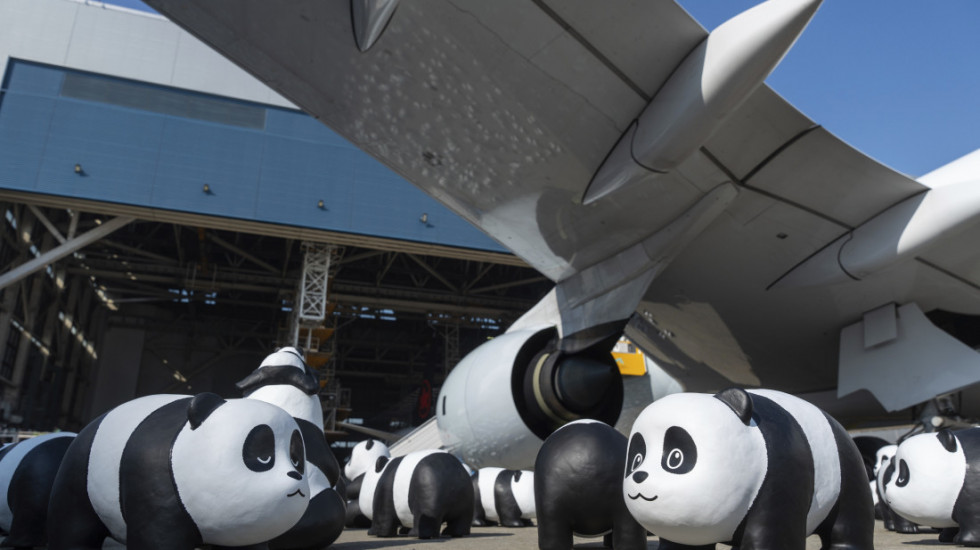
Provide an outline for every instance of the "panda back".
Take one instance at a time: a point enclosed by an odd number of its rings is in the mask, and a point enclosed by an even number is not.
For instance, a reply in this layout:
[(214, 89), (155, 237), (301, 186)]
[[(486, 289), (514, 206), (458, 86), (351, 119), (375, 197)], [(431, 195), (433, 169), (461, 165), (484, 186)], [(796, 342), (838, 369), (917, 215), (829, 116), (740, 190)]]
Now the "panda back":
[(9, 488), (15, 473), (22, 462), (29, 453), (48, 441), (65, 437), (74, 437), (75, 433), (65, 432), (42, 435), (28, 439), (4, 448), (0, 458), (0, 529), (9, 532), (13, 517), (13, 513), (9, 504)]
[(135, 430), (143, 420), (156, 410), (179, 399), (187, 399), (185, 395), (170, 395), (163, 394), (143, 397), (123, 404), (107, 413), (99, 426), (92, 443), (87, 480), (87, 491), (94, 510), (109, 530), (113, 537), (120, 541), (125, 541), (126, 533), (126, 523), (123, 518), (120, 503), (120, 467), (122, 455), (127, 443)]
[(392, 487), (392, 496), (396, 513), (403, 526), (412, 527), (414, 518), (409, 505), (409, 491), (412, 477), (418, 464), (425, 458), (432, 454), (446, 452), (439, 450), (426, 450), (414, 452), (404, 456), (394, 475)]
[(828, 515), (835, 504), (840, 493), (841, 477), (840, 456), (833, 430), (823, 412), (812, 404), (790, 395), (781, 392), (769, 390), (752, 390), (748, 393), (756, 394), (770, 399), (789, 413), (801, 427), (808, 442), (813, 457), (814, 477), (814, 490), (807, 519), (807, 534), (812, 533)]

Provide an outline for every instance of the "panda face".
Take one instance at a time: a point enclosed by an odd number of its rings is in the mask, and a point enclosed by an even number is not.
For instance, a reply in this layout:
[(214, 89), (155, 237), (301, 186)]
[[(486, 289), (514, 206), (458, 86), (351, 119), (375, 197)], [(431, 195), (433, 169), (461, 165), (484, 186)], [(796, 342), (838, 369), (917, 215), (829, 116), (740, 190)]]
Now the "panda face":
[(380, 441), (372, 439), (360, 442), (352, 450), (348, 464), (345, 465), (344, 472), (349, 480), (353, 480), (374, 467), (376, 462), (379, 457), (390, 457), (390, 453), (388, 447)]
[(303, 439), (295, 420), (283, 410), (262, 401), (250, 399), (237, 399), (228, 401), (216, 409), (195, 430), (186, 425), (175, 440), (172, 453), (173, 474), (181, 501), (200, 531), (205, 543), (226, 546), (246, 546), (270, 540), (292, 527), (304, 513), (309, 502), (310, 490), (307, 477)]
[(952, 527), (957, 525), (952, 519), (953, 508), (965, 478), (966, 464), (962, 446), (957, 444), (952, 452), (942, 445), (936, 433), (914, 435), (899, 445), (894, 457), (884, 473), (884, 499), (893, 510), (910, 521), (934, 527)]
[(728, 406), (711, 395), (685, 393), (671, 395), (656, 401), (642, 412), (633, 425), (628, 447), (623, 488), (626, 504), (633, 517), (647, 529), (670, 540), (687, 545), (704, 545), (730, 540), (761, 486), (766, 472), (767, 456), (764, 441), (757, 427), (744, 425)]

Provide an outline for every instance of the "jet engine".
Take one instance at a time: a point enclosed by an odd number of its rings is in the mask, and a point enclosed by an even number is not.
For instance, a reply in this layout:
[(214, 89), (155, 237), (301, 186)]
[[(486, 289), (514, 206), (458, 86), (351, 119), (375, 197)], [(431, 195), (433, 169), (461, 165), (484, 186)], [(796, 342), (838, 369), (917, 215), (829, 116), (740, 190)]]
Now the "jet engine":
[(459, 456), (471, 467), (498, 466), (513, 469), (531, 469), (538, 450), (546, 437), (567, 422), (588, 418), (615, 425), (623, 405), (623, 381), (610, 351), (618, 335), (594, 339), (584, 346), (581, 340), (561, 341), (554, 327), (509, 332), (484, 343), (462, 359), (443, 384), (437, 404), (437, 420), (442, 441), (448, 450)]

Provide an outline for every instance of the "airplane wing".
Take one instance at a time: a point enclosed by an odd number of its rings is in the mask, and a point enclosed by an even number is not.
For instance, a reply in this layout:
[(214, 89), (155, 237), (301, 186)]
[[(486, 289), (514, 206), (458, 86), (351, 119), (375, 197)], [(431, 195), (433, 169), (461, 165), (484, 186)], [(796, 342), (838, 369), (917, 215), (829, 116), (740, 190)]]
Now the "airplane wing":
[[(666, 94), (679, 67), (709, 34), (673, 1), (606, 0), (428, 0), (384, 1), (146, 0), (155, 8), (487, 233), (557, 283), (554, 299), (568, 334), (635, 313), (628, 332), (666, 368), (692, 387), (760, 384), (792, 391), (830, 390), (838, 385), (838, 364), (847, 361), (873, 369), (874, 377), (928, 374), (919, 366), (896, 373), (863, 355), (904, 337), (906, 328), (894, 307), (870, 322), (867, 313), (892, 304), (971, 315), (980, 314), (980, 276), (973, 209), (920, 240), (919, 247), (899, 246), (874, 263), (862, 252), (846, 264), (847, 242), (895, 245), (916, 213), (936, 214), (928, 187), (863, 155), (796, 110), (764, 84), (757, 87), (677, 164), (588, 201), (588, 188), (650, 103)], [(882, 341), (864, 338), (853, 351), (842, 350), (842, 335), (848, 326), (885, 331)], [(896, 407), (908, 406), (895, 388), (874, 387)], [(940, 386), (960, 387), (979, 378), (959, 372)], [(858, 380), (852, 390), (876, 384)]]

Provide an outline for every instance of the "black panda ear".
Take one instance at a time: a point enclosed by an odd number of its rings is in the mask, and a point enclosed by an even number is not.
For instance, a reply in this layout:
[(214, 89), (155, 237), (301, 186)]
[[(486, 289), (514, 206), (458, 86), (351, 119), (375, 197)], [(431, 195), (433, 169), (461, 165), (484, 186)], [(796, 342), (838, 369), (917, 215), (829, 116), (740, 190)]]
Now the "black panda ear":
[(752, 401), (750, 395), (745, 390), (738, 388), (730, 388), (719, 393), (713, 396), (728, 405), (743, 423), (748, 426), (752, 417), (753, 409)]
[(366, 444), (365, 449), (368, 450), (372, 449), (372, 448), (374, 444), (374, 440), (373, 439), (369, 439)]
[(957, 452), (957, 440), (951, 431), (947, 428), (941, 430), (936, 434), (939, 441), (948, 452), (953, 453)]
[(380, 456), (376, 461), (375, 468), (375, 473), (380, 473), (385, 466), (389, 460), (389, 458), (384, 456)]
[(192, 430), (200, 426), (212, 412), (225, 403), (226, 401), (215, 393), (200, 393), (192, 398), (187, 410), (187, 415)]

